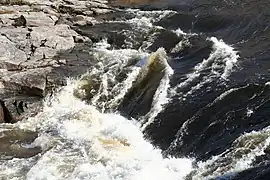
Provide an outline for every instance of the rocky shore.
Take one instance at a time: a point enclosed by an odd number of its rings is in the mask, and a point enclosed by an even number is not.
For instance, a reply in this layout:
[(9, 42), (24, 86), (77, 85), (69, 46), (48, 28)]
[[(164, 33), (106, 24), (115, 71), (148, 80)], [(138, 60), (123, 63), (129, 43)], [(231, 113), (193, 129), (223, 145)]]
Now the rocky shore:
[[(82, 35), (74, 30), (76, 26), (90, 26), (103, 21), (98, 17), (118, 10), (110, 6), (106, 0), (84, 1), (76, 0), (2, 0), (0, 2), (0, 98), (1, 102), (0, 107), (0, 121), (13, 123), (22, 119), (36, 114), (42, 107), (42, 98), (56, 87), (64, 85), (67, 77), (74, 77), (87, 71), (91, 63), (91, 58), (87, 50), (92, 44), (93, 39)], [(11, 119), (7, 119), (7, 114), (10, 114)]]

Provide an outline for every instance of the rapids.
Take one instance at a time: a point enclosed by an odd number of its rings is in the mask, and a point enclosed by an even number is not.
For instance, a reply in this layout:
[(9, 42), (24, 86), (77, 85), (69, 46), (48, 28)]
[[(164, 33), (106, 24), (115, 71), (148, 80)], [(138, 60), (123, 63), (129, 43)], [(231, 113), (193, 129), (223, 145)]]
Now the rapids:
[[(270, 134), (269, 111), (270, 93), (269, 76), (266, 72), (265, 65), (269, 65), (263, 57), (266, 51), (250, 52), (246, 49), (254, 45), (251, 41), (258, 34), (252, 33), (242, 24), (232, 20), (228, 16), (211, 11), (217, 16), (212, 17), (215, 21), (210, 25), (208, 16), (202, 13), (201, 6), (194, 6), (189, 12), (178, 10), (185, 7), (184, 1), (174, 10), (158, 10), (158, 7), (147, 7), (143, 10), (135, 9), (126, 9), (105, 18), (104, 22), (97, 22), (92, 26), (79, 26), (73, 28), (88, 37), (99, 36), (89, 51), (94, 65), (84, 74), (77, 78), (67, 78), (67, 85), (57, 90), (45, 98), (43, 110), (35, 116), (14, 124), (0, 124), (1, 140), (14, 143), (10, 153), (2, 153), (0, 163), (0, 179), (33, 180), (83, 179), (100, 180), (169, 180), (234, 179), (238, 179), (238, 174), (245, 170), (267, 164), (269, 157)], [(13, 139), (8, 139), (6, 134), (21, 137), (17, 142)], [(16, 151), (29, 151), (28, 156), (22, 156)], [(236, 33), (232, 27), (238, 28), (240, 33)], [(220, 12), (226, 11), (221, 8)], [(99, 30), (104, 30), (99, 34)]]

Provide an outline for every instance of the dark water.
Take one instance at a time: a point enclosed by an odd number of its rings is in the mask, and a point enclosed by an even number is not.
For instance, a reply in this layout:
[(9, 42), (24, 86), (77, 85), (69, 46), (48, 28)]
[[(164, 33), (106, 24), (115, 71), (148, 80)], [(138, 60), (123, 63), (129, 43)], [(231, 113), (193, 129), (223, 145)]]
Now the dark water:
[[(82, 27), (78, 28), (85, 34), (96, 39), (107, 36), (108, 42), (116, 48), (122, 48), (126, 46), (125, 41), (132, 32), (133, 38), (132, 48), (138, 49), (143, 47), (143, 42), (147, 41), (154, 36), (154, 41), (146, 50), (151, 52), (161, 47), (165, 48), (170, 58), (169, 64), (175, 72), (170, 81), (171, 86), (174, 87), (188, 80), (187, 74), (191, 73), (196, 65), (209, 57), (212, 51), (213, 42), (209, 41), (207, 37), (216, 37), (233, 47), (239, 57), (237, 62), (227, 79), (214, 77), (210, 67), (202, 70), (199, 76), (184, 86), (177, 89), (177, 95), (171, 97), (169, 103), (163, 105), (163, 109), (155, 118), (154, 122), (144, 129), (145, 136), (162, 149), (165, 156), (171, 155), (178, 157), (194, 156), (197, 160), (206, 161), (214, 156), (220, 156), (220, 163), (213, 163), (213, 168), (231, 162), (234, 157), (242, 157), (257, 146), (252, 136), (247, 138), (237, 145), (244, 133), (259, 132), (270, 125), (270, 87), (268, 83), (270, 79), (270, 2), (266, 0), (255, 1), (245, 0), (223, 1), (215, 0), (195, 0), (191, 1), (172, 1), (160, 2), (153, 5), (144, 5), (139, 7), (144, 10), (158, 10), (171, 9), (178, 12), (165, 17), (153, 24), (164, 28), (145, 32), (131, 27), (123, 22), (97, 25), (93, 27)], [(118, 109), (127, 117), (138, 118), (147, 114), (151, 107), (152, 100), (162, 75), (151, 75), (150, 79), (129, 91)], [(263, 153), (252, 160), (251, 164), (256, 167), (237, 176), (226, 176), (227, 179), (267, 179), (269, 172), (269, 149), (267, 144)], [(102, 18), (109, 20), (129, 20), (135, 15), (125, 12), (120, 12)], [(177, 43), (184, 40), (188, 40), (190, 44), (186, 46), (180, 51), (172, 52)], [(189, 34), (195, 33), (198, 35), (182, 35), (178, 36), (171, 31), (179, 28)], [(240, 146), (249, 143), (255, 143), (241, 152)], [(224, 68), (216, 68), (217, 73), (223, 74)], [(125, 28), (128, 33), (121, 34)], [(200, 83), (199, 89), (194, 88)], [(240, 151), (235, 153), (236, 149)]]

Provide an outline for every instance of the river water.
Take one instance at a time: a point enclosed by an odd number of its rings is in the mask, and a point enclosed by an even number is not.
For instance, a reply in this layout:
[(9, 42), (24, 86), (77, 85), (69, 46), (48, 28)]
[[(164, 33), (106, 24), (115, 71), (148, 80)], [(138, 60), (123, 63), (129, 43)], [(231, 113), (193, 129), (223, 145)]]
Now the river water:
[[(67, 85), (59, 89), (52, 95), (45, 98), (43, 111), (32, 117), (15, 124), (1, 124), (2, 139), (15, 143), (9, 151), (15, 153), (1, 155), (0, 174), (1, 179), (26, 179), (37, 180), (46, 179), (51, 180), (55, 179), (131, 180), (168, 179), (172, 180), (191, 179), (233, 179), (239, 172), (268, 162), (268, 156), (270, 140), (269, 102), (270, 96), (269, 69), (267, 69), (269, 53), (269, 21), (262, 13), (258, 18), (246, 13), (240, 21), (241, 14), (233, 19), (221, 5), (219, 13), (212, 11), (211, 17), (199, 8), (189, 12), (174, 8), (170, 10), (158, 9), (152, 10), (126, 9), (106, 17), (104, 22), (97, 22), (92, 26), (75, 27), (83, 34), (90, 37), (97, 36), (89, 53), (93, 57), (89, 61), (96, 62), (87, 73), (75, 79), (67, 78)], [(20, 157), (15, 151), (29, 150), (38, 149), (39, 154)], [(18, 140), (5, 138), (11, 134), (28, 140), (22, 143)], [(181, 9), (185, 5), (177, 5)]]

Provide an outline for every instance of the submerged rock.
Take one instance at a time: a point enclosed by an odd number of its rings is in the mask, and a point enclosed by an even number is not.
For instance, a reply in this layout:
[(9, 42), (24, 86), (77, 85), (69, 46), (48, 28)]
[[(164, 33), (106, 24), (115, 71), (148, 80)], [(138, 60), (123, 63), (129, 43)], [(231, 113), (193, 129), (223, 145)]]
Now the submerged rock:
[(129, 91), (125, 96), (122, 102), (119, 107), (119, 110), (125, 114), (126, 114), (132, 117), (138, 117), (146, 114), (150, 110), (153, 98), (154, 95), (159, 85), (160, 81), (164, 75), (165, 71), (164, 70), (166, 67), (166, 63), (167, 59), (165, 50), (162, 47), (155, 52), (151, 54), (147, 60), (147, 61), (143, 66), (140, 73), (136, 80), (133, 84), (132, 88)]
[(0, 133), (0, 144), (1, 142), (0, 151), (0, 159), (19, 158), (28, 158), (34, 156), (39, 153), (41, 152), (41, 148), (37, 147), (31, 146), (31, 144), (35, 139), (38, 136), (36, 132), (29, 131), (13, 128), (3, 127), (0, 129), (2, 129)]
[(74, 95), (79, 98), (88, 101), (92, 99), (94, 95), (96, 95), (100, 87), (101, 79), (95, 78), (93, 76), (89, 75), (84, 75), (81, 79), (77, 84), (77, 88), (74, 91)]

